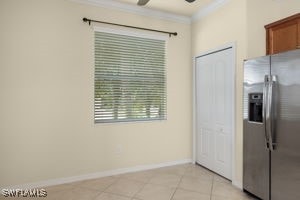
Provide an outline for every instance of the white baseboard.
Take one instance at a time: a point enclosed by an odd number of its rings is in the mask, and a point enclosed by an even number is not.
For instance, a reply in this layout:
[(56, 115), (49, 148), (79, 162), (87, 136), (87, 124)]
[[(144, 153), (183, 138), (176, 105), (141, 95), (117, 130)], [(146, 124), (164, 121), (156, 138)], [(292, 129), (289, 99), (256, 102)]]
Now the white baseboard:
[(238, 188), (242, 190), (243, 190), (243, 184), (241, 182), (234, 180), (232, 180), (232, 185), (233, 185)]
[(131, 172), (135, 172), (153, 169), (164, 167), (172, 166), (182, 164), (192, 163), (192, 159), (183, 159), (185, 160), (180, 160), (167, 162), (156, 164), (145, 165), (141, 165), (133, 167), (116, 169), (88, 174), (81, 175), (77, 176), (61, 178), (42, 181), (39, 182), (29, 183), (18, 185), (7, 187), (1, 187), (1, 190), (5, 188), (6, 189), (28, 189), (41, 188), (50, 186), (63, 184), (92, 179), (110, 176), (122, 174)]

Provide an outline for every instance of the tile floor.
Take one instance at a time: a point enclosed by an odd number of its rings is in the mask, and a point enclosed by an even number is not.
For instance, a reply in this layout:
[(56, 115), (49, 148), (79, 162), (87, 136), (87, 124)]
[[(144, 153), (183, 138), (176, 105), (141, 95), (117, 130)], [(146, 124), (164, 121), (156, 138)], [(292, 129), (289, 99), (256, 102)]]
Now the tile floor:
[[(237, 188), (233, 187), (229, 181), (199, 166), (191, 164), (187, 164), (183, 165), (180, 165), (139, 172), (125, 174), (121, 175), (89, 180), (45, 188), (48, 194), (47, 198), (43, 198), (41, 199), (60, 200), (254, 200), (254, 198), (250, 197)], [(7, 200), (12, 198), (3, 198)]]

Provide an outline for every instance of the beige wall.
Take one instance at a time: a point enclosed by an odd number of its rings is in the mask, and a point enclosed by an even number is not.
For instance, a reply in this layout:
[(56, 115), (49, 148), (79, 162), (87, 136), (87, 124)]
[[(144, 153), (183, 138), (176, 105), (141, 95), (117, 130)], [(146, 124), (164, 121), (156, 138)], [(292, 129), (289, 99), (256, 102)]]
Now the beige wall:
[(248, 45), (248, 58), (256, 57), (261, 56), (266, 54), (266, 43), (265, 41), (266, 35), (264, 26), (275, 21), (279, 20), (300, 12), (300, 0), (262, 0), (264, 1), (258, 0), (247, 0), (247, 29), (248, 37), (247, 35)]
[(193, 56), (201, 55), (201, 53), (215, 49), (231, 43), (234, 43), (236, 47), (236, 66), (235, 70), (236, 74), (235, 101), (236, 102), (235, 109), (235, 113), (236, 117), (235, 124), (236, 133), (235, 138), (235, 146), (236, 150), (235, 155), (235, 165), (236, 173), (233, 177), (234, 184), (240, 184), (242, 180), (242, 108), (242, 75), (243, 60), (246, 56), (246, 13), (245, 15), (246, 7), (246, 0), (231, 0), (229, 3), (220, 8), (216, 11), (203, 18), (200, 19), (193, 23), (192, 28), (192, 52)]
[(228, 4), (220, 8), (215, 12), (210, 14), (207, 16), (196, 21), (192, 25), (192, 55), (195, 56), (199, 55), (204, 52), (212, 50), (222, 46), (226, 44), (234, 42), (236, 46), (236, 95), (235, 99), (236, 103), (235, 110), (236, 119), (235, 122), (236, 126), (235, 145), (236, 150), (235, 155), (235, 161), (236, 177), (233, 177), (233, 181), (238, 184), (242, 184), (242, 164), (243, 154), (242, 144), (243, 140), (242, 133), (242, 101), (243, 63), (243, 59), (265, 55), (265, 32), (264, 25), (289, 16), (299, 12), (300, 4), (300, 0), (288, 0), (284, 1), (278, 0), (230, 0)]
[[(190, 25), (161, 20), (153, 19), (124, 12), (79, 4), (70, 1), (58, 0), (29, 0), (25, 1), (15, 0), (0, 0), (0, 22), (1, 26), (0, 37), (0, 124), (0, 186), (6, 186), (59, 178), (74, 176), (140, 165), (154, 164), (191, 158), (192, 140), (192, 82)], [(81, 21), (84, 16), (100, 20), (171, 31), (177, 31), (179, 35), (168, 39), (167, 50), (167, 72), (168, 120), (156, 122), (123, 123), (107, 124), (94, 124), (93, 119), (93, 29)], [(115, 153), (118, 148), (122, 149), (121, 156)]]

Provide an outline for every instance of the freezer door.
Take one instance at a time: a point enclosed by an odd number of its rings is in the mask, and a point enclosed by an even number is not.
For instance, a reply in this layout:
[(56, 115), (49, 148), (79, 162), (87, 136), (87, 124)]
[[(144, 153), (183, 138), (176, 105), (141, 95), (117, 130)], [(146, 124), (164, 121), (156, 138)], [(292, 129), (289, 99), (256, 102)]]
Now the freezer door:
[(274, 150), (271, 154), (271, 200), (300, 200), (300, 50), (297, 50), (272, 56), (271, 59), (271, 74), (277, 76), (277, 96), (274, 100), (277, 106), (276, 122), (274, 122), (274, 137), (275, 143)]
[(243, 115), (243, 154), (243, 189), (264, 200), (269, 200), (269, 151), (266, 144), (265, 123), (264, 116), (262, 116), (265, 107), (263, 103), (265, 99), (264, 92), (264, 80), (266, 75), (270, 75), (270, 56), (245, 61), (244, 66), (244, 92)]

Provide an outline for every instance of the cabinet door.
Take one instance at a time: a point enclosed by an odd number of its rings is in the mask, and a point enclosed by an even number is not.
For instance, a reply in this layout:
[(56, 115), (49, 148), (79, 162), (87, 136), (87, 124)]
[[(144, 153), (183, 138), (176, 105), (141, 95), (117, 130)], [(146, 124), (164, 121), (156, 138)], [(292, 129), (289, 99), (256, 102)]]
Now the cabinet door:
[(270, 52), (271, 54), (275, 54), (281, 52), (295, 49), (298, 45), (298, 21), (296, 20), (288, 23), (287, 23), (270, 28), (269, 32), (270, 44)]
[(297, 22), (298, 20), (298, 31), (297, 40), (297, 44), (296, 49), (300, 49), (300, 18), (298, 18)]
[(296, 14), (296, 15), (291, 16), (278, 21), (272, 23), (265, 26), (266, 30), (267, 44), (266, 43), (267, 49), (267, 54), (274, 54), (295, 49), (300, 48), (300, 14)]

